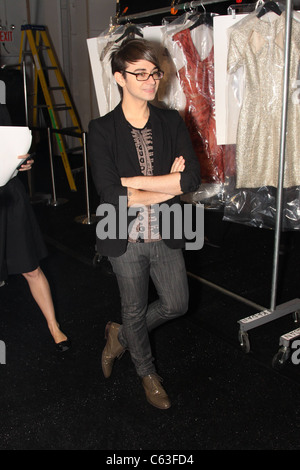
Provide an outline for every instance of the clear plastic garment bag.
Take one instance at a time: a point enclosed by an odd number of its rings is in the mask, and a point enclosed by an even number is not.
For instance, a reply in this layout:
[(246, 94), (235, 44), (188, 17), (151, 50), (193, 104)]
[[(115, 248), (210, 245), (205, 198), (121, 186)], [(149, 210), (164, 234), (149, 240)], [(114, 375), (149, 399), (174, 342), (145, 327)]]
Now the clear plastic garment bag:
[[(230, 132), (231, 116), (231, 107), (240, 106), (236, 132), (235, 157), (235, 169), (225, 167), (226, 178), (224, 220), (238, 222), (259, 227), (274, 228), (276, 219), (276, 200), (278, 181), (283, 83), (285, 23), (284, 5), (273, 2), (267, 2), (229, 29), (227, 70), (231, 85), (236, 89), (229, 95), (239, 97), (235, 104), (232, 99), (228, 101), (228, 111), (227, 125)], [(282, 230), (300, 230), (300, 93), (299, 68), (300, 56), (300, 25), (298, 12), (294, 12), (292, 23), (290, 58), (290, 75), (287, 124), (285, 164), (284, 172)]]
[(186, 15), (167, 26), (164, 35), (164, 42), (175, 64), (180, 87), (173, 94), (173, 101), (172, 105), (180, 111), (188, 128), (195, 151), (200, 163), (202, 184), (197, 192), (193, 194), (194, 201), (201, 200), (211, 205), (219, 205), (222, 198), (223, 185), (225, 180), (224, 162), (225, 152), (224, 146), (217, 144), (216, 134), (215, 111), (214, 66), (213, 23), (212, 14), (204, 12), (198, 14)]

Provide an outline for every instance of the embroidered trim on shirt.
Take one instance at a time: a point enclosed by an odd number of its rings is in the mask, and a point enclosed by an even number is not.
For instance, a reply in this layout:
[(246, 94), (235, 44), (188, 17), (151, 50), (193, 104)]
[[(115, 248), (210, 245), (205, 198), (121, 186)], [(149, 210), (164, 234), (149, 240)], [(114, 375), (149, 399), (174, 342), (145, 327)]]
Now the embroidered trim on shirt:
[[(146, 176), (153, 176), (153, 168), (154, 160), (153, 147), (152, 130), (148, 122), (144, 129), (139, 129), (135, 128), (130, 125), (132, 137), (133, 137), (142, 174)], [(131, 229), (129, 236), (129, 242), (141, 242), (145, 243), (160, 240), (159, 228), (158, 221), (153, 209), (151, 206), (146, 206), (146, 213), (139, 212), (139, 213)]]

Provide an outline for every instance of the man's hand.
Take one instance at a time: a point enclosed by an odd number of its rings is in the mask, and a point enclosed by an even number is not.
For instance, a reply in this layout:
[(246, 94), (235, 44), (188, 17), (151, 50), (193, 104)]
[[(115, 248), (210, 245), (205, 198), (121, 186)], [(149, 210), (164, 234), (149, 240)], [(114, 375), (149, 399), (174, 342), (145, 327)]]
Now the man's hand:
[(185, 160), (181, 155), (180, 157), (176, 157), (171, 168), (170, 173), (180, 172), (184, 171), (185, 167)]

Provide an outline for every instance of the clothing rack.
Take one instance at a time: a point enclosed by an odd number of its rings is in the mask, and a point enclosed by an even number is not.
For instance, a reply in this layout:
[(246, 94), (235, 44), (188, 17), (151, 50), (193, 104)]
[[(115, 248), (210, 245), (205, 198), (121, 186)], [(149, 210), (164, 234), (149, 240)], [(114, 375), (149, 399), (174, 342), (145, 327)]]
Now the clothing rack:
[[(282, 104), (281, 127), (280, 149), (279, 162), (277, 196), (275, 234), (271, 299), (271, 304), (270, 309), (265, 309), (254, 315), (242, 319), (238, 322), (240, 325), (239, 338), (241, 346), (245, 352), (250, 352), (250, 345), (247, 331), (254, 328), (280, 318), (293, 312), (295, 316), (295, 321), (299, 321), (300, 307), (300, 299), (295, 299), (280, 305), (276, 307), (276, 300), (278, 276), (278, 269), (281, 227), (282, 223), (282, 210), (283, 188), (285, 156), (288, 101), (291, 35), (292, 23), (293, 0), (287, 0), (286, 5), (285, 32), (284, 63), (283, 86), (283, 99)], [(290, 355), (290, 342), (300, 335), (300, 328), (298, 328), (280, 337), (279, 343), (280, 347), (272, 362), (273, 367), (278, 368), (282, 367), (286, 362)]]
[[(280, 151), (279, 160), (278, 179), (274, 244), (273, 265), (271, 292), (271, 304), (269, 309), (259, 305), (207, 280), (190, 273), (188, 275), (209, 286), (248, 305), (260, 310), (258, 313), (242, 319), (238, 321), (240, 327), (238, 335), (239, 342), (244, 352), (248, 353), (250, 350), (250, 344), (248, 335), (248, 331), (262, 325), (282, 317), (288, 314), (294, 314), (295, 321), (298, 321), (300, 313), (300, 299), (297, 298), (276, 307), (280, 238), (280, 234), (282, 226), (283, 185), (286, 143), (287, 114), (288, 100), (291, 34), (292, 22), (293, 0), (286, 0), (285, 34), (284, 63), (283, 90), (281, 124)], [(279, 368), (287, 361), (290, 355), (290, 342), (300, 335), (300, 327), (294, 330), (281, 336), (279, 342), (280, 347), (272, 362), (273, 367)], [(157, 15), (169, 13), (172, 7), (166, 7), (158, 9), (146, 11), (126, 16), (114, 17), (114, 24)], [(224, 3), (229, 0), (205, 0), (203, 1), (193, 1), (175, 5), (176, 10), (180, 10), (187, 11), (199, 6)]]

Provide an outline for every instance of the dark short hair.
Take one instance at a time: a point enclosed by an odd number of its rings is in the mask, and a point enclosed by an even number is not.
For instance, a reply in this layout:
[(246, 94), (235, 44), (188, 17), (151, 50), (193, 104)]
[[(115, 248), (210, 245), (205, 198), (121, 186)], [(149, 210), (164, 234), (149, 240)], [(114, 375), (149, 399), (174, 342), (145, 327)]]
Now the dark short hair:
[(159, 63), (154, 45), (149, 41), (142, 39), (126, 39), (118, 48), (114, 49), (110, 56), (112, 73), (113, 74), (116, 72), (123, 72), (126, 68), (128, 63), (134, 63), (139, 60), (146, 60), (154, 64), (159, 69)]

